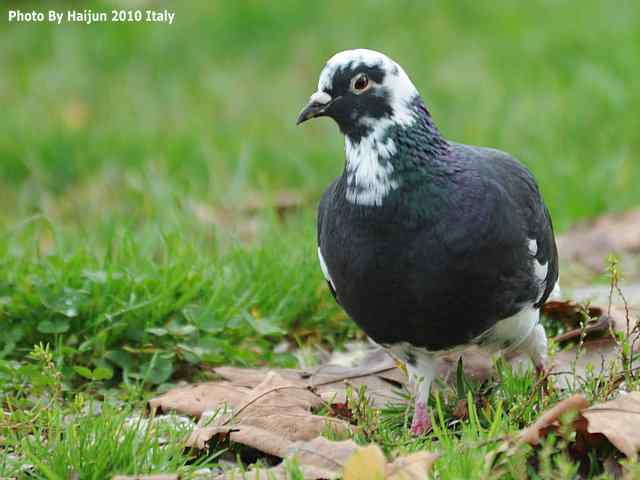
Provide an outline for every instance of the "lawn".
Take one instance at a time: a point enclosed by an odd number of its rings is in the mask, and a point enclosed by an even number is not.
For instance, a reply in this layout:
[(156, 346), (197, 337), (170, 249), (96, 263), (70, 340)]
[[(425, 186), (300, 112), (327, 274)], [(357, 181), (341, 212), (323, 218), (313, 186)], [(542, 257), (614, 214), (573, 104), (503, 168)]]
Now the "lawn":
[[(182, 380), (203, 378), (200, 365), (297, 366), (296, 347), (336, 349), (363, 335), (335, 304), (324, 284), (315, 253), (315, 208), (324, 187), (342, 171), (343, 141), (332, 122), (322, 121), (296, 128), (295, 117), (315, 88), (322, 65), (336, 51), (360, 46), (380, 50), (397, 60), (414, 80), (444, 135), (462, 143), (492, 146), (511, 152), (535, 173), (560, 233), (578, 220), (640, 204), (639, 122), (640, 10), (636, 2), (531, 2), (519, 4), (500, 2), (309, 2), (155, 2), (122, 0), (111, 3), (83, 2), (83, 8), (167, 8), (177, 13), (174, 24), (116, 24), (68, 25), (8, 23), (5, 11), (0, 27), (0, 324), (0, 405), (0, 448), (16, 453), (0, 464), (0, 477), (14, 477), (21, 463), (33, 465), (34, 478), (68, 478), (72, 471), (85, 478), (176, 469), (191, 460), (178, 449), (160, 449), (149, 439), (148, 456), (130, 454), (91, 468), (72, 442), (107, 434), (148, 397)], [(453, 433), (443, 430), (425, 443), (445, 453), (434, 468), (441, 479), (480, 474), (485, 455), (461, 447), (480, 435), (472, 423)], [(9, 2), (1, 8), (66, 10), (68, 2)], [(493, 419), (492, 431), (514, 431), (523, 425), (501, 413)], [(85, 418), (80, 413), (96, 400), (114, 414)], [(415, 450), (425, 444), (401, 437), (385, 447)], [(95, 458), (109, 458), (119, 447), (105, 440)], [(492, 398), (511, 399), (507, 380)]]

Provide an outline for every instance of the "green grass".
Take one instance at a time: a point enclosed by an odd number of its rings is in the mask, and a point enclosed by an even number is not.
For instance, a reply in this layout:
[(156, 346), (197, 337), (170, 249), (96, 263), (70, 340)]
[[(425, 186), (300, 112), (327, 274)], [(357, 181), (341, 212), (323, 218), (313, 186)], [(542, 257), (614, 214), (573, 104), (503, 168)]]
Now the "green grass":
[[(34, 428), (32, 435), (16, 442), (27, 461), (35, 467), (36, 478), (46, 478), (50, 480), (68, 478), (75, 473), (86, 479), (106, 479), (114, 472), (126, 474), (151, 471), (166, 472), (176, 472), (185, 468), (188, 458), (182, 452), (186, 433), (185, 429), (167, 428), (161, 431), (153, 427), (151, 423), (140, 417), (138, 421), (127, 423), (131, 410), (128, 406), (124, 410), (106, 406), (100, 415), (86, 417), (86, 413), (81, 411), (76, 414), (79, 418), (70, 419), (63, 417), (64, 411), (56, 408), (43, 423), (47, 429)], [(40, 438), (47, 438), (47, 443), (42, 442)]]
[[(457, 141), (501, 148), (519, 157), (537, 175), (559, 231), (581, 218), (637, 205), (640, 200), (639, 124), (640, 94), (635, 82), (640, 72), (640, 7), (633, 1), (619, 1), (614, 8), (602, 2), (532, 2), (517, 5), (500, 2), (330, 2), (319, 3), (275, 2), (157, 2), (152, 7), (175, 9), (177, 22), (173, 26), (139, 24), (49, 25), (0, 23), (0, 309), (0, 404), (19, 399), (22, 408), (41, 409), (40, 401), (26, 394), (32, 381), (43, 386), (41, 397), (52, 384), (26, 357), (38, 342), (50, 343), (64, 406), (79, 390), (91, 397), (113, 389), (125, 396), (133, 389), (138, 402), (151, 389), (202, 375), (197, 367), (203, 363), (294, 365), (293, 347), (318, 343), (332, 349), (361, 334), (332, 301), (315, 260), (315, 206), (323, 189), (342, 167), (342, 139), (328, 120), (295, 128), (295, 116), (315, 87), (321, 66), (335, 51), (364, 46), (380, 50), (400, 61), (421, 91), (444, 135)], [(2, 8), (66, 10), (67, 2), (7, 2)], [(278, 214), (278, 192), (297, 191), (302, 199), (299, 207)], [(82, 8), (109, 9), (113, 4), (88, 2)], [(274, 354), (274, 346), (286, 341), (290, 349)], [(256, 197), (266, 206), (255, 210)]]

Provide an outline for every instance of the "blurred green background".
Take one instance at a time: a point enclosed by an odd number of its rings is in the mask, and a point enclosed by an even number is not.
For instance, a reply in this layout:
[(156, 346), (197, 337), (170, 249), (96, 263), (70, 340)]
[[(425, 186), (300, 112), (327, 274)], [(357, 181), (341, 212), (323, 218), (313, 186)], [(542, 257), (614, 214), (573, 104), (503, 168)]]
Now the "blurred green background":
[(380, 50), (401, 63), (415, 83), (444, 135), (459, 142), (496, 147), (512, 153), (530, 167), (538, 179), (559, 231), (578, 220), (640, 203), (640, 118), (640, 62), (640, 6), (636, 1), (432, 2), (334, 1), (323, 2), (257, 1), (81, 3), (92, 10), (167, 8), (176, 13), (175, 24), (120, 23), (66, 25), (7, 23), (6, 9), (68, 10), (69, 2), (4, 2), (0, 34), (0, 315), (0, 355), (19, 359), (37, 340), (55, 344), (58, 359), (73, 376), (73, 365), (110, 368), (117, 374), (161, 384), (197, 362), (293, 363), (292, 346), (320, 342), (332, 347), (357, 334), (357, 329), (335, 307), (323, 284), (315, 256), (315, 207), (323, 188), (342, 171), (343, 140), (328, 119), (295, 128), (296, 115), (314, 89), (322, 66), (338, 50), (362, 47)]

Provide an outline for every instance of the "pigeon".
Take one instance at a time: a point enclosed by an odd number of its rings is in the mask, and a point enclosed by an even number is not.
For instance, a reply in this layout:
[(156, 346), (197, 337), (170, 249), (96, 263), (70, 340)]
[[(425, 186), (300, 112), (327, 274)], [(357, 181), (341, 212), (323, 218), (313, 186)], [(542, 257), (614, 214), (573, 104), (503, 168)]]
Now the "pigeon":
[(333, 118), (345, 138), (345, 164), (341, 175), (328, 186), (319, 204), (317, 224), (318, 257), (322, 271), (335, 300), (375, 343), (405, 365), (415, 392), (415, 409), (410, 431), (419, 436), (432, 429), (428, 400), (438, 358), (460, 352), (473, 345), (493, 353), (526, 353), (539, 373), (544, 372), (547, 355), (547, 339), (540, 321), (540, 307), (558, 287), (558, 256), (551, 218), (533, 174), (513, 156), (496, 149), (466, 145), (443, 138), (417, 89), (401, 66), (382, 53), (365, 49), (345, 50), (332, 57), (321, 71), (317, 89), (298, 116), (297, 124), (322, 116)]

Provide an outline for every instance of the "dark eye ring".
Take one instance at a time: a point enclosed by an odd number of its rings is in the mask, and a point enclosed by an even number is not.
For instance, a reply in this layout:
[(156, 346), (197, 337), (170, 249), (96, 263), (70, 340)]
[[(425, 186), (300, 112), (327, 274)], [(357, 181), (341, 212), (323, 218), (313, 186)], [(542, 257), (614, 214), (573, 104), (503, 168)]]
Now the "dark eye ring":
[(353, 87), (356, 91), (361, 91), (365, 90), (368, 86), (369, 82), (368, 78), (366, 74), (361, 74), (356, 78), (354, 82)]

